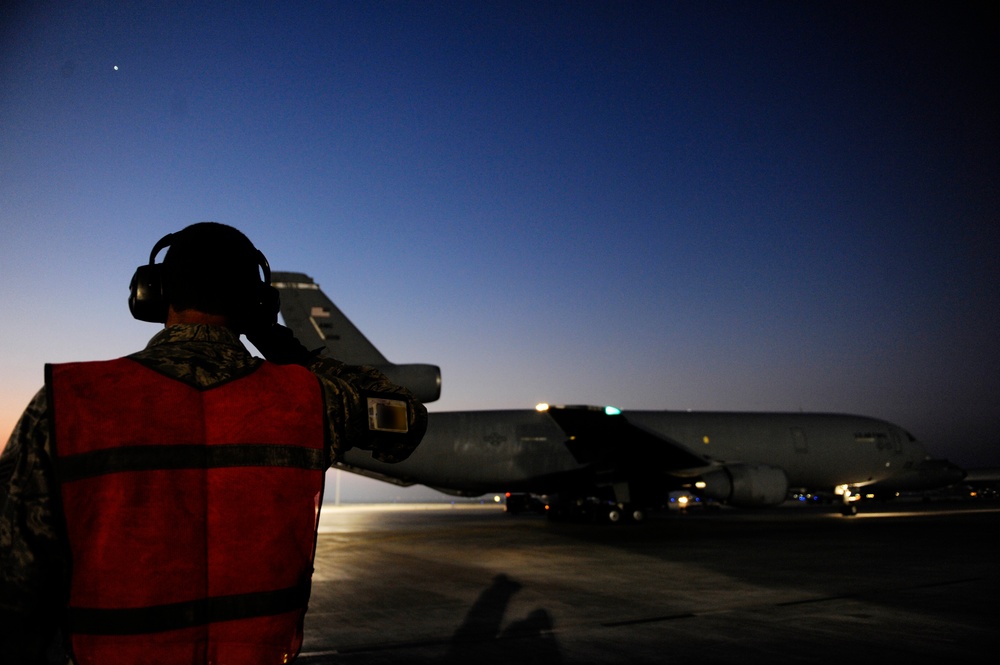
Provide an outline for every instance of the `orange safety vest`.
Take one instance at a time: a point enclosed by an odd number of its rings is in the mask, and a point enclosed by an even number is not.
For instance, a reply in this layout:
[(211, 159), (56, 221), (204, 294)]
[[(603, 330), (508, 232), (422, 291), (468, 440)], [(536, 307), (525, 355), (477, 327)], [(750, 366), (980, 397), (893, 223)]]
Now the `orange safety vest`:
[(203, 390), (163, 375), (127, 358), (111, 361), (50, 365), (46, 368), (56, 470), (71, 556), (71, 579), (66, 621), (75, 660), (81, 665), (113, 663), (267, 665), (291, 662), (301, 648), (303, 619), (308, 601), (326, 463), (325, 410), (319, 381), (305, 368), (264, 363), (247, 376)]

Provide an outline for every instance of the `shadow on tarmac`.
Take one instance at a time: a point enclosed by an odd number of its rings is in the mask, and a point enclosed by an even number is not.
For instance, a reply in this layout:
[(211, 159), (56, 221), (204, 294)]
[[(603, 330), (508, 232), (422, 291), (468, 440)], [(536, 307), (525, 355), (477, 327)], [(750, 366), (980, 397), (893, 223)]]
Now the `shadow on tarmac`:
[(510, 600), (523, 586), (503, 573), (494, 577), (492, 584), (482, 592), (465, 617), (463, 622), (453, 635), (445, 663), (474, 663), (481, 665), (520, 663), (544, 663), (559, 665), (562, 661), (557, 641), (552, 633), (553, 621), (548, 611), (543, 608), (533, 610), (526, 618), (512, 622), (506, 628), (500, 629)]

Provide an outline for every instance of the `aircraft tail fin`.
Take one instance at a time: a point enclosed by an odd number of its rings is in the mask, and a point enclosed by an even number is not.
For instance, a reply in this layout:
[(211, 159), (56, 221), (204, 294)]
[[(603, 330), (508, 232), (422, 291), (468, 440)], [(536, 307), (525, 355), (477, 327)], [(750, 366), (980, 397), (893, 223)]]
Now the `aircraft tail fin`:
[(440, 369), (435, 365), (413, 364), (397, 365), (387, 360), (384, 356), (323, 292), (310, 276), (295, 272), (271, 272), (271, 284), (280, 292), (281, 314), (285, 323), (308, 349), (324, 348), (327, 354), (348, 364), (374, 366), (394, 382), (407, 388), (422, 402), (430, 402), (439, 398), (441, 384)]

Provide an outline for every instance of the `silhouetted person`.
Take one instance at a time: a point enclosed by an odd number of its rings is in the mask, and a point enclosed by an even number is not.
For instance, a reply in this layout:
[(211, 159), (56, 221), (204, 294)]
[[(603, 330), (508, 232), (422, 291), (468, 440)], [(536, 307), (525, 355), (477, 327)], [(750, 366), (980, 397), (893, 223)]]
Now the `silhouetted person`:
[[(266, 259), (241, 232), (225, 225), (201, 222), (161, 239), (133, 278), (128, 305), (136, 319), (166, 324), (143, 350), (117, 360), (46, 365), (46, 383), (24, 411), (0, 459), (0, 662), (7, 664), (64, 662), (67, 649), (78, 664), (139, 663), (279, 664), (292, 661), (301, 647), (325, 470), (351, 447), (365, 448), (381, 461), (396, 462), (410, 455), (426, 429), (426, 409), (408, 393), (371, 368), (352, 367), (305, 350), (288, 329), (277, 325), (278, 298)], [(406, 417), (407, 432), (387, 431), (368, 415), (370, 398)], [(238, 339), (243, 332), (268, 360), (252, 357)], [(155, 264), (156, 254), (167, 247), (163, 263)]]

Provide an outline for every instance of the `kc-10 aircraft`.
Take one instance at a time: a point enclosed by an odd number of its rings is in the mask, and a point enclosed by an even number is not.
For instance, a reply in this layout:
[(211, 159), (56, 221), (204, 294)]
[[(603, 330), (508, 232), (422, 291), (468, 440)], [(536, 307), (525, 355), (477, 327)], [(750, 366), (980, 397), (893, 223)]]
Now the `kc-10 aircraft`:
[[(794, 491), (826, 492), (840, 496), (845, 514), (857, 512), (856, 499), (869, 487), (885, 493), (942, 487), (961, 480), (965, 472), (945, 460), (931, 460), (923, 445), (899, 426), (871, 417), (820, 413), (701, 412), (678, 411), (623, 411), (613, 407), (539, 405), (536, 409), (430, 412), (427, 433), (409, 459), (395, 464), (380, 463), (362, 450), (349, 450), (337, 467), (399, 485), (421, 484), (452, 495), (473, 496), (497, 492), (546, 496), (552, 515), (586, 514), (611, 521), (643, 519), (646, 510), (664, 504), (670, 492), (685, 491), (697, 497), (741, 507), (762, 507), (780, 504)], [(308, 349), (324, 347), (328, 354), (346, 363), (373, 365), (426, 403), (437, 400), (441, 389), (441, 371), (434, 365), (397, 365), (389, 362), (330, 300), (310, 277), (301, 273), (274, 272), (271, 281), (281, 294), (281, 317)]]

